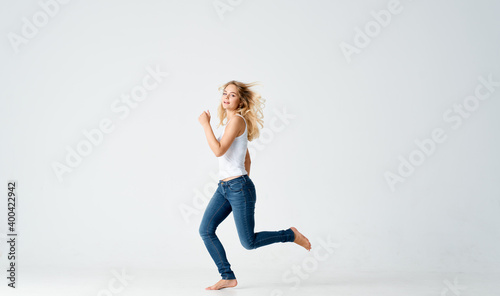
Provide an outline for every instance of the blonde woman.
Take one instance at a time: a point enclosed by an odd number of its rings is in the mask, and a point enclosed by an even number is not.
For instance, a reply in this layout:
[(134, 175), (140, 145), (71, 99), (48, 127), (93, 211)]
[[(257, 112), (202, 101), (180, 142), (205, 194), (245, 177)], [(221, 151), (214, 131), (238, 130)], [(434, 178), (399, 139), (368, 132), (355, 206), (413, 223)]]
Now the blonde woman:
[(254, 212), (256, 200), (256, 192), (254, 184), (249, 176), (251, 161), (247, 146), (249, 141), (259, 137), (258, 123), (263, 127), (262, 112), (263, 98), (250, 88), (257, 83), (244, 83), (232, 80), (219, 88), (223, 89), (221, 101), (218, 110), (219, 127), (227, 117), (227, 121), (220, 136), (216, 138), (210, 124), (211, 115), (208, 110), (203, 112), (198, 119), (204, 130), (210, 148), (219, 160), (219, 178), (218, 187), (206, 208), (199, 228), (199, 232), (210, 255), (214, 261), (222, 278), (215, 284), (205, 289), (214, 290), (237, 286), (237, 281), (234, 273), (231, 269), (224, 249), (215, 232), (219, 224), (232, 212), (240, 241), (244, 248), (251, 250), (267, 245), (280, 242), (293, 242), (310, 251), (311, 247), (309, 240), (294, 227), (285, 230), (254, 232)]

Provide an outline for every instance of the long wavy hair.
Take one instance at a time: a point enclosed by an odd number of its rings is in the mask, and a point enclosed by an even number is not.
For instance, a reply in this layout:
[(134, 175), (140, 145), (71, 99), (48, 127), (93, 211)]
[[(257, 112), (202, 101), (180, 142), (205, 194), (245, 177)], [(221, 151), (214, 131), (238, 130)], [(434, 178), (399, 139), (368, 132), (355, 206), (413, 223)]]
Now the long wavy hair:
[[(250, 142), (260, 136), (260, 131), (258, 124), (263, 128), (263, 114), (262, 110), (265, 105), (265, 99), (263, 99), (259, 93), (250, 88), (260, 83), (256, 82), (250, 83), (245, 83), (233, 80), (232, 80), (217, 88), (223, 92), (226, 87), (231, 84), (235, 85), (237, 88), (237, 94), (240, 100), (241, 107), (240, 107), (235, 111), (246, 119), (247, 127), (247, 137)], [(218, 127), (222, 125), (225, 118), (227, 118), (227, 113), (223, 106), (221, 101), (218, 108), (218, 114), (219, 122), (217, 126)]]

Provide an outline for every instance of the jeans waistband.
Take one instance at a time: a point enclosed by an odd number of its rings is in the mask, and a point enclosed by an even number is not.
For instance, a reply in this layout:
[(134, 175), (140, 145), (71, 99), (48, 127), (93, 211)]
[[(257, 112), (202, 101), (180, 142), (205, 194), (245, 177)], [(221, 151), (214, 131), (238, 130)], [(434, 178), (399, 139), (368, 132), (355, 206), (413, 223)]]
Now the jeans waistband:
[(218, 185), (230, 184), (234, 183), (243, 182), (247, 182), (249, 180), (249, 176), (246, 174), (233, 179), (227, 181), (219, 180)]

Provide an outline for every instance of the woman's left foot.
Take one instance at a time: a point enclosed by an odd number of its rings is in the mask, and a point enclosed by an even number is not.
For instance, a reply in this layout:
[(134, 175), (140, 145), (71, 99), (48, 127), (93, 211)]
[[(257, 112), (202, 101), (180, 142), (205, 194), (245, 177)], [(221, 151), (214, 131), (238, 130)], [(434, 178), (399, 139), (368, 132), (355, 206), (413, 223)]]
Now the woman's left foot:
[(310, 251), (311, 247), (311, 244), (307, 238), (298, 231), (295, 227), (291, 227), (291, 229), (294, 233), (295, 234), (295, 238), (294, 242), (299, 245)]
[(237, 284), (237, 280), (235, 279), (229, 280), (225, 280), (223, 279), (221, 280), (215, 284), (209, 287), (205, 288), (207, 290), (219, 290), (224, 288), (235, 287)]

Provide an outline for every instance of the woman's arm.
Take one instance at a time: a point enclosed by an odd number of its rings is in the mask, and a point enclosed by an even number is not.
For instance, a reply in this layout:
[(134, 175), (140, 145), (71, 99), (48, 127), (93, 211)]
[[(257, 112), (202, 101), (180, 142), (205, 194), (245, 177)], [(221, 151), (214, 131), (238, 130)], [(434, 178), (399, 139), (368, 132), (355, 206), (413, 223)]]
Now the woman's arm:
[(204, 129), (208, 144), (211, 149), (217, 158), (225, 154), (233, 142), (237, 135), (239, 130), (241, 130), (245, 123), (242, 117), (236, 116), (231, 121), (226, 127), (224, 133), (219, 143), (216, 138), (210, 124), (210, 112), (205, 112), (200, 115), (199, 120), (202, 125)]
[(250, 176), (250, 170), (251, 162), (250, 155), (247, 147), (247, 150), (245, 160), (245, 169), (247, 172), (248, 176)]
[(210, 124), (207, 124), (203, 125), (204, 130), (209, 146), (216, 156), (219, 157), (219, 156), (220, 144), (217, 140)]

